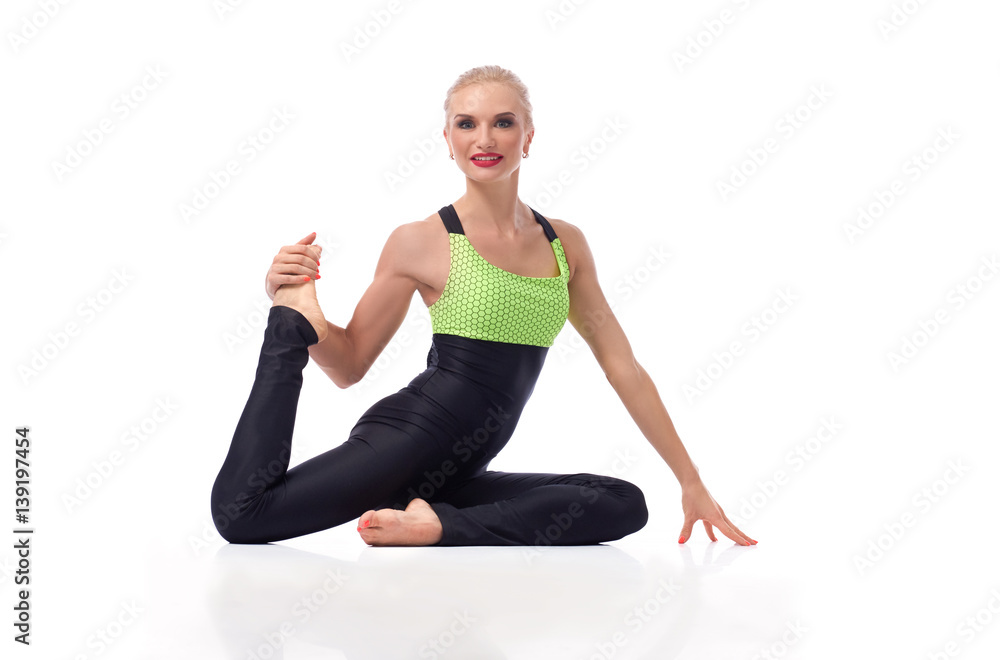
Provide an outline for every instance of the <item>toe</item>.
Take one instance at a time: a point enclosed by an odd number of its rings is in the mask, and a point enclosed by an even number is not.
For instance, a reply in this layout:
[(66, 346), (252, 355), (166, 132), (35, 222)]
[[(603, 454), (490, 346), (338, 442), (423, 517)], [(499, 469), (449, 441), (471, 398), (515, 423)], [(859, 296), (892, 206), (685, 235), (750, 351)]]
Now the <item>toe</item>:
[(369, 510), (362, 515), (359, 519), (358, 526), (358, 532), (369, 528), (375, 524), (375, 516), (376, 512), (373, 510)]

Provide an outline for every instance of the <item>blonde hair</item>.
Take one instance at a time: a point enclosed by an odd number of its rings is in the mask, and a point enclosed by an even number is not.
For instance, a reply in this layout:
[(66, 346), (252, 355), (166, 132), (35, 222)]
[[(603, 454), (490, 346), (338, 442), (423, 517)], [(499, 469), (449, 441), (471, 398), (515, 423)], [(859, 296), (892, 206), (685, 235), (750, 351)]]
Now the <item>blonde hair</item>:
[(480, 84), (501, 84), (506, 85), (515, 92), (526, 113), (524, 121), (527, 134), (533, 130), (532, 109), (527, 88), (516, 74), (497, 65), (485, 65), (468, 70), (460, 75), (448, 90), (444, 104), (445, 118), (445, 129), (447, 130), (449, 123), (448, 113), (453, 94), (469, 86)]

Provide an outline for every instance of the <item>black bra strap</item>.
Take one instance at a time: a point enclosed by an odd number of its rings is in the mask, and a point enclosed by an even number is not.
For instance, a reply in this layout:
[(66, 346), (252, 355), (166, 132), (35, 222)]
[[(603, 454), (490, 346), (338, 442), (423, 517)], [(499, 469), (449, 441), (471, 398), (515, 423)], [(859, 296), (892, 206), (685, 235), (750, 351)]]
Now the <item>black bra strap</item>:
[(548, 240), (551, 242), (555, 240), (557, 236), (547, 219), (539, 213), (529, 206), (533, 213), (537, 222), (542, 225), (543, 229)]
[(458, 234), (464, 234), (464, 230), (456, 213), (451, 204), (439, 209), (439, 214), (448, 232)]
[[(439, 209), (439, 214), (446, 228), (449, 233), (461, 234), (465, 233), (457, 214), (452, 205), (450, 204)], [(557, 238), (556, 233), (546, 218), (529, 206), (536, 220), (543, 228), (543, 230), (549, 242), (551, 242)]]

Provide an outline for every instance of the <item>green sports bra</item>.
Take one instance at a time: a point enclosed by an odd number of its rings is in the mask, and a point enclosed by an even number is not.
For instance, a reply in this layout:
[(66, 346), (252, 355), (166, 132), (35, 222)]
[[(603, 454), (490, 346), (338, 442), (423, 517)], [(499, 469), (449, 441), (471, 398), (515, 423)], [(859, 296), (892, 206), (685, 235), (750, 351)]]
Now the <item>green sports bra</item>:
[(556, 256), (560, 274), (553, 277), (528, 277), (509, 272), (490, 263), (475, 250), (467, 238), (453, 206), (448, 204), (438, 212), (449, 233), (450, 245), (450, 271), (442, 294), (428, 309), (432, 322), (432, 332), (507, 343), (550, 347), (567, 319), (569, 310), (568, 278), (569, 268), (561, 242), (547, 220), (532, 208), (537, 223), (541, 224)]

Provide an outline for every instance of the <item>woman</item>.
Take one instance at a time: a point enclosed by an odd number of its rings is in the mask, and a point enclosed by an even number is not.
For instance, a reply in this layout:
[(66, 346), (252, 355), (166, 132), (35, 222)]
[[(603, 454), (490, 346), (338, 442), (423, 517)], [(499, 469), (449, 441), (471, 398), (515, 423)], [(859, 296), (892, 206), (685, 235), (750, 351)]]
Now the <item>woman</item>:
[[(324, 530), (359, 517), (358, 532), (369, 545), (575, 545), (617, 540), (644, 527), (648, 515), (642, 490), (625, 480), (592, 474), (503, 473), (486, 467), (509, 440), (550, 348), (567, 318), (584, 338), (637, 425), (673, 471), (682, 486), (683, 525), (679, 542), (684, 543), (699, 519), (714, 542), (713, 526), (741, 546), (756, 543), (731, 523), (701, 481), (646, 371), (639, 365), (598, 284), (593, 257), (581, 230), (567, 222), (543, 217), (518, 199), (518, 175), (534, 134), (528, 92), (515, 74), (494, 65), (464, 72), (447, 93), (445, 139), (468, 185), (465, 195), (428, 218), (396, 227), (385, 244), (373, 280), (344, 329), (325, 320), (316, 298), (321, 248), (312, 244), (316, 233), (280, 250), (267, 274), (266, 290), (273, 300), (253, 387), (212, 493), (213, 517), (222, 536), (233, 543), (266, 543)], [(414, 292), (420, 293), (431, 314), (433, 336), (426, 369), (401, 390), (378, 401), (364, 413), (344, 444), (288, 469), (292, 432), (304, 366), (311, 357), (341, 389), (359, 381), (403, 322)]]

